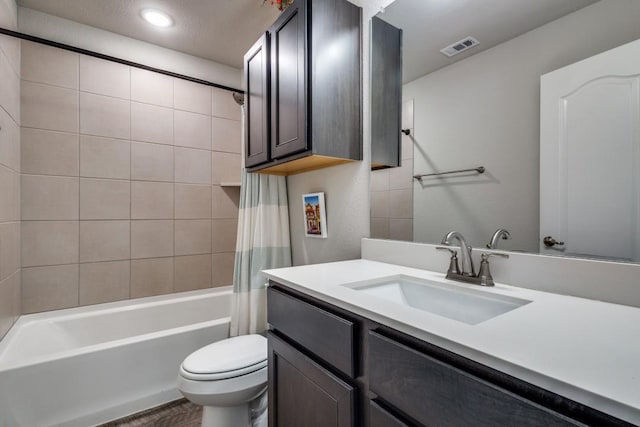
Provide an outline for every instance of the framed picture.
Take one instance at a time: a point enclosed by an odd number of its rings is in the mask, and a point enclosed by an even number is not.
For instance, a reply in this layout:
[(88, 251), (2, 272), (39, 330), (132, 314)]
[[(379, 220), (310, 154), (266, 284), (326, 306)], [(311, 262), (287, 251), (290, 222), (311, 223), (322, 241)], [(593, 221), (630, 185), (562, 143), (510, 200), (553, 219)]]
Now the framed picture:
[(323, 192), (306, 194), (302, 195), (303, 203), (303, 215), (305, 223), (305, 236), (310, 237), (323, 238), (327, 238), (327, 227), (325, 201)]

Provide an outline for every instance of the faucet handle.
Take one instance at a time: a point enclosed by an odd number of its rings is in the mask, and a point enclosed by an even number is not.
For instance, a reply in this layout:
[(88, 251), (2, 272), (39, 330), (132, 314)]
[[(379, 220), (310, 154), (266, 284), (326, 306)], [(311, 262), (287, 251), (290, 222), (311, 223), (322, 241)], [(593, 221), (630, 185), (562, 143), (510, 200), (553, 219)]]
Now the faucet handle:
[(483, 286), (494, 286), (494, 281), (491, 274), (489, 267), (489, 263), (488, 258), (492, 256), (496, 256), (504, 258), (509, 258), (509, 255), (500, 253), (482, 253), (481, 256), (481, 260), (480, 269), (478, 273), (479, 284)]
[(457, 255), (457, 251), (453, 249), (450, 247), (440, 246), (438, 246), (434, 249), (439, 250), (445, 250), (449, 251), (452, 255)]
[(447, 271), (447, 279), (451, 275), (457, 275), (461, 274), (459, 268), (457, 255), (457, 251), (452, 249), (448, 247), (439, 246), (435, 248), (438, 250), (446, 250), (450, 252), (451, 254), (450, 263), (449, 267)]
[(488, 258), (492, 256), (495, 256), (505, 258), (509, 258), (509, 256), (508, 254), (498, 253), (484, 253), (482, 254), (481, 255), (481, 261), (487, 261), (488, 263)]

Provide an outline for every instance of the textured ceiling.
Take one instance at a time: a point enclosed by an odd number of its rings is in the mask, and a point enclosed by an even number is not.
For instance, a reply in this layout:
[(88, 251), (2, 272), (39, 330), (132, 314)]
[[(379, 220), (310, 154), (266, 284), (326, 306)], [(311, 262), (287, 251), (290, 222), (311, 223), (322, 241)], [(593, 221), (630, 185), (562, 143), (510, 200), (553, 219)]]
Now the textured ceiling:
[[(264, 5), (262, 0), (53, 0), (17, 0), (19, 5), (70, 20), (211, 60), (238, 68), (242, 67), (243, 55), (277, 18), (279, 11), (267, 1)], [(155, 8), (170, 14), (175, 21), (175, 26), (165, 29), (155, 28), (141, 19), (139, 13), (142, 8)]]
[[(397, 0), (377, 16), (403, 30), (403, 79), (405, 83), (518, 36), (591, 4), (598, 0)], [(439, 50), (468, 36), (476, 37), (481, 44), (451, 58), (446, 57)]]

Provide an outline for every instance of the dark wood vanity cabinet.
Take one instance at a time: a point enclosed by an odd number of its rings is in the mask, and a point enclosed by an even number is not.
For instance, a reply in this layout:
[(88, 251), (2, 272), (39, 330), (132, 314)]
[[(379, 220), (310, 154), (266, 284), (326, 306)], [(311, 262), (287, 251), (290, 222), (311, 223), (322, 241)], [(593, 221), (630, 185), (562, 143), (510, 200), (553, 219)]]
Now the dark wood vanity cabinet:
[(519, 426), (632, 426), (623, 421), (438, 347), (271, 281), (268, 291), (269, 353), (269, 423), (270, 427), (313, 426), (323, 427), (342, 426), (398, 427), (403, 426)]
[(361, 9), (346, 0), (298, 0), (291, 4), (279, 17), (267, 33), (245, 56), (245, 86), (249, 101), (246, 105), (245, 162), (248, 171), (284, 175), (292, 174), (362, 159), (361, 80)]

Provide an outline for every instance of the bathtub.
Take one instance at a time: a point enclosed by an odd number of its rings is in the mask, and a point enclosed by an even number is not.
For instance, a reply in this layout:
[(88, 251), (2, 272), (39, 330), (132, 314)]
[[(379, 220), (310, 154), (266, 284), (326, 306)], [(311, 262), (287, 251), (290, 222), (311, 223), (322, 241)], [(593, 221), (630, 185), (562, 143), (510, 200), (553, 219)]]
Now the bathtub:
[(174, 400), (181, 397), (176, 385), (179, 365), (189, 353), (205, 345), (228, 337), (231, 300), (231, 286), (164, 296), (138, 299), (22, 316), (0, 343), (0, 427), (76, 426), (83, 427), (99, 424)]

